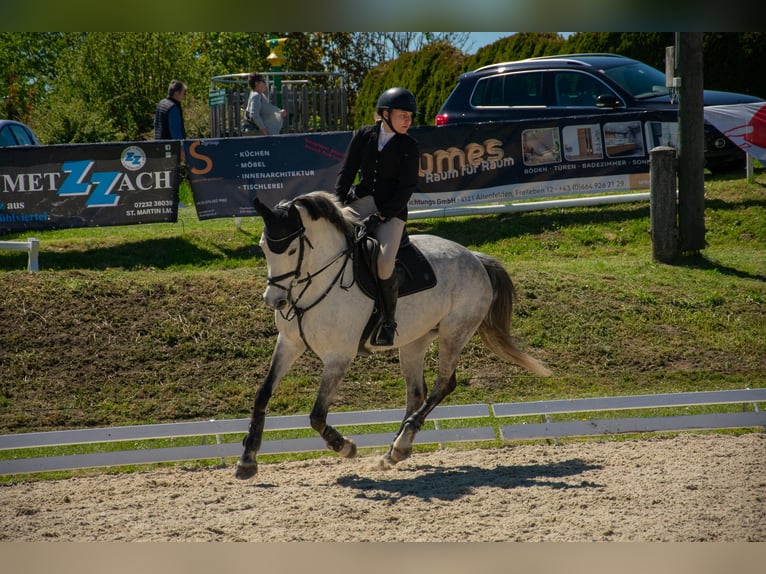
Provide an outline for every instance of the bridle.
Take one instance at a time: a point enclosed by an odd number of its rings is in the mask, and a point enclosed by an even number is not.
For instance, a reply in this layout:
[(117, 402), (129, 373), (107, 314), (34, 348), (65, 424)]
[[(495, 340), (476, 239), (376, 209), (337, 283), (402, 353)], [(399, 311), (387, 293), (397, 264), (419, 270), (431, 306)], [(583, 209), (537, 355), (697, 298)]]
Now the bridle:
[[(296, 318), (301, 338), (308, 348), (311, 348), (305, 337), (302, 320), (306, 312), (318, 305), (330, 292), (337, 283), (341, 282), (340, 287), (348, 290), (354, 283), (353, 273), (350, 285), (342, 285), (342, 278), (348, 263), (353, 254), (353, 246), (347, 241), (346, 248), (332, 258), (315, 273), (307, 272), (301, 277), (306, 248), (315, 248), (305, 233), (305, 228), (301, 224), (300, 228), (286, 236), (276, 239), (269, 237), (267, 230), (263, 230), (268, 243), (286, 245), (290, 243), (297, 237), (299, 241), (298, 261), (294, 270), (277, 276), (267, 276), (267, 285), (278, 288), (285, 292), (286, 298), (289, 303), (286, 309), (277, 309), (283, 319), (289, 322)], [(300, 305), (302, 299), (311, 286), (314, 279), (322, 274), (341, 258), (343, 263), (334, 277), (320, 296), (310, 304), (304, 306)], [(281, 283), (289, 279), (287, 286)]]

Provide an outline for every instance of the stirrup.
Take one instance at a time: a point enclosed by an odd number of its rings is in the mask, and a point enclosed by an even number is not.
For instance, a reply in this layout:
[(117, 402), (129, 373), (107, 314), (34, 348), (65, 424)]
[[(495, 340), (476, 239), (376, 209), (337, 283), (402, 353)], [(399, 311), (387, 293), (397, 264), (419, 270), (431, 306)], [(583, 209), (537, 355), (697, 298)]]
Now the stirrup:
[(393, 342), (396, 332), (397, 323), (383, 323), (380, 327), (375, 335), (371, 340), (371, 345), (376, 346), (393, 346)]

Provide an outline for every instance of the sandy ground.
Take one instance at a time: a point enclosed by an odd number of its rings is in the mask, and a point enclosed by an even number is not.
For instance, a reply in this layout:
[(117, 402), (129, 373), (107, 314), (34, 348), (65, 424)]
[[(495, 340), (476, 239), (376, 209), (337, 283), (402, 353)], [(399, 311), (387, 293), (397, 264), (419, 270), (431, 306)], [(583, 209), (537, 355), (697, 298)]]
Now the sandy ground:
[(766, 436), (762, 432), (738, 436), (686, 434), (671, 438), (622, 442), (590, 442), (555, 445), (516, 445), (498, 449), (458, 450), (418, 453), (389, 471), (376, 470), (377, 455), (367, 455), (351, 460), (332, 458), (261, 465), (254, 480), (241, 482), (233, 477), (233, 468), (186, 470), (180, 467), (131, 474), (91, 476), (54, 481), (23, 483), (0, 487), (0, 541), (313, 541), (487, 542), (496, 541), (728, 541), (733, 542), (766, 541)]

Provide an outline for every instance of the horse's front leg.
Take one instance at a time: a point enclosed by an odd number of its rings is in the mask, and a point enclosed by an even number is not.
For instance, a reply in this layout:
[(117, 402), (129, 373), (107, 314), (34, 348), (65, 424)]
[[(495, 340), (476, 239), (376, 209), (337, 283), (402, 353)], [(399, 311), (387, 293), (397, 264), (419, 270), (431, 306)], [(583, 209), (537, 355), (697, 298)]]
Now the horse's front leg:
[(311, 427), (322, 436), (329, 448), (345, 458), (353, 458), (356, 453), (356, 446), (354, 442), (341, 434), (334, 428), (326, 423), (329, 406), (332, 402), (338, 385), (345, 375), (353, 357), (336, 357), (324, 361), (324, 366), (321, 378), (319, 391), (310, 416)]
[(237, 463), (235, 476), (240, 479), (250, 479), (257, 473), (257, 466), (256, 455), (261, 445), (267, 405), (273, 393), (279, 383), (298, 357), (305, 351), (305, 344), (292, 341), (279, 334), (266, 377), (257, 392), (250, 421), (248, 432), (243, 441), (244, 451)]

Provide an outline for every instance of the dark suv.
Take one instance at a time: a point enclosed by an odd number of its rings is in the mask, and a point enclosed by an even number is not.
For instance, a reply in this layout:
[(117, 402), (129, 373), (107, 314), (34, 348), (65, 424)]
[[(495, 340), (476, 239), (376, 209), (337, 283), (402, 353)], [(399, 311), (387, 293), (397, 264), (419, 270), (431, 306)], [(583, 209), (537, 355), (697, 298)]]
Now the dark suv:
[[(461, 75), (458, 82), (435, 118), (436, 126), (491, 121), (503, 121), (533, 118), (553, 118), (580, 115), (608, 114), (617, 111), (665, 110), (678, 108), (665, 84), (665, 74), (639, 61), (615, 54), (575, 54), (533, 58), (512, 62), (489, 65)], [(720, 171), (744, 166), (745, 153), (711, 125), (705, 123), (705, 149), (706, 167), (712, 171)], [(760, 98), (736, 93), (704, 90), (704, 105), (723, 105), (764, 101)]]

